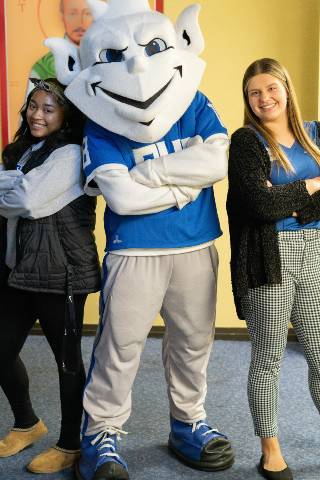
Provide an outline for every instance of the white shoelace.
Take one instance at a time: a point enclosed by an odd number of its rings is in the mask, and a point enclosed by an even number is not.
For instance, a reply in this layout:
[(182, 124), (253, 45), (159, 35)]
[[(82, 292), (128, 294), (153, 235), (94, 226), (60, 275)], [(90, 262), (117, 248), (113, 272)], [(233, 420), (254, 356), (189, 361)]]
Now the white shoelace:
[[(115, 441), (108, 435), (116, 435), (117, 440), (120, 440), (122, 434), (126, 436), (128, 432), (121, 430), (116, 428), (110, 427), (99, 433), (91, 442), (92, 446), (99, 444), (97, 448), (99, 452), (99, 456), (104, 456), (120, 458), (118, 454), (116, 453), (115, 448)], [(102, 453), (102, 449), (110, 448), (110, 451)]]
[(200, 435), (207, 435), (211, 433), (215, 433), (220, 434), (220, 433), (217, 429), (213, 429), (208, 426), (205, 422), (201, 422), (197, 423), (193, 423), (192, 426), (192, 433), (199, 429), (203, 426), (208, 427), (208, 430), (205, 432)]

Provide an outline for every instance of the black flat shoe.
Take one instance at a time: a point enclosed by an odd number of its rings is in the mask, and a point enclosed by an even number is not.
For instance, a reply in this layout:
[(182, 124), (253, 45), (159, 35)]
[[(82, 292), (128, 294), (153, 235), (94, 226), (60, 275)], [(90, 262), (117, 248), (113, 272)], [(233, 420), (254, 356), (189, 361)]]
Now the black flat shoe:
[(288, 466), (284, 469), (280, 471), (274, 471), (266, 470), (263, 465), (263, 456), (262, 456), (259, 464), (257, 467), (259, 472), (265, 479), (270, 480), (293, 480), (293, 476), (291, 470)]

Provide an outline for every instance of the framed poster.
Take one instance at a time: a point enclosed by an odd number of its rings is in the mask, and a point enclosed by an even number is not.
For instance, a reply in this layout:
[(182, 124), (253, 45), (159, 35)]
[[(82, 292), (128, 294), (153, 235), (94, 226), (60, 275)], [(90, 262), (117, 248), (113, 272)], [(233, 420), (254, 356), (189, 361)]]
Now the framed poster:
[[(0, 0), (0, 53), (0, 65), (1, 133), (1, 149), (11, 140), (19, 121), (19, 112), (29, 88), (28, 77), (45, 75), (54, 76), (54, 63), (51, 55), (43, 44), (45, 38), (53, 36), (66, 36), (77, 45), (92, 21), (91, 15), (85, 0)], [(150, 0), (151, 6), (162, 12), (164, 8), (164, 0)]]

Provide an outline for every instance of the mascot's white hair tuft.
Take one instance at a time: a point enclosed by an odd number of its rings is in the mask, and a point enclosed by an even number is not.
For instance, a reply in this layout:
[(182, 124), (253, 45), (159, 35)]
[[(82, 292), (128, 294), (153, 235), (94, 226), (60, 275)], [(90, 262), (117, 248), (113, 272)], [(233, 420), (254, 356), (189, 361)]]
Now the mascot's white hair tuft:
[(151, 10), (148, 0), (109, 0), (107, 4), (101, 0), (87, 0), (88, 5), (90, 9), (95, 21), (102, 16), (105, 16), (109, 18), (114, 18), (119, 17), (125, 15), (129, 15), (133, 14), (140, 13)]

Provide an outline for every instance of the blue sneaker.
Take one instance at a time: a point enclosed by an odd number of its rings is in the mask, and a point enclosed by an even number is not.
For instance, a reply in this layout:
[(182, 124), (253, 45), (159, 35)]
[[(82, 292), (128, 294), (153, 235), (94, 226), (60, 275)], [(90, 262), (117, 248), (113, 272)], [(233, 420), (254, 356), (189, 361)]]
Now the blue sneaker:
[(189, 466), (196, 469), (206, 471), (216, 471), (228, 468), (234, 463), (234, 453), (230, 443), (226, 436), (221, 433), (217, 430), (211, 428), (202, 420), (192, 424), (185, 423), (177, 420), (171, 417), (171, 431), (168, 444), (170, 450), (183, 462)]
[(84, 436), (81, 443), (81, 457), (76, 467), (76, 478), (79, 480), (128, 480), (129, 477), (127, 465), (116, 451), (117, 445), (117, 440), (120, 438), (118, 433), (126, 433), (120, 431), (117, 429), (110, 428), (97, 434), (89, 436)]

